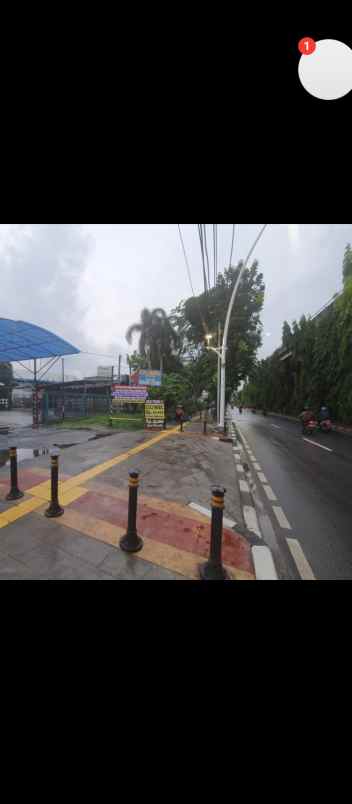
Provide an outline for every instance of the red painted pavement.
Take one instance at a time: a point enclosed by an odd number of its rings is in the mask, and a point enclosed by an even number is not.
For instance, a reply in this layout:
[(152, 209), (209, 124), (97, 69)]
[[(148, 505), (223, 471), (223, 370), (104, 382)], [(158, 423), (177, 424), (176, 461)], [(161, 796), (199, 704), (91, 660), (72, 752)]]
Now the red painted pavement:
[[(34, 471), (28, 470), (20, 470), (18, 467), (18, 484), (20, 489), (24, 491), (32, 487), (40, 484), (46, 482), (50, 476), (48, 471), (48, 476), (46, 479), (42, 474), (38, 474)], [(1, 489), (10, 488), (10, 468), (8, 481), (3, 477), (1, 478), (0, 485)]]
[[(183, 550), (207, 558), (209, 554), (210, 540), (210, 526), (189, 518), (180, 516), (173, 512), (167, 513), (139, 502), (138, 509), (137, 528), (140, 535), (151, 539)], [(127, 526), (128, 512), (128, 502), (93, 492), (89, 492), (78, 500), (72, 503), (69, 507), (121, 527)], [(224, 563), (253, 574), (250, 546), (244, 538), (235, 532), (224, 529), (222, 557)]]
[[(18, 484), (20, 489), (24, 491), (40, 484), (47, 482), (50, 478), (50, 470), (48, 470), (47, 477), (29, 469), (22, 469), (18, 466)], [(10, 486), (10, 468), (8, 480), (2, 476), (0, 483), (0, 490), (2, 491), (9, 490)], [(63, 481), (69, 479), (70, 476), (59, 473), (59, 481)]]

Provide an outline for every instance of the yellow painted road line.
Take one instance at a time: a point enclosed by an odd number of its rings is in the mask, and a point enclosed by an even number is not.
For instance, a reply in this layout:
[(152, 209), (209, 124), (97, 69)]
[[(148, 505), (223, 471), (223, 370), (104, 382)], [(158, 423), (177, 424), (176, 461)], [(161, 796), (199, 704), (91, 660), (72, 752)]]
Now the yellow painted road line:
[[(143, 451), (156, 444), (175, 433), (176, 427), (170, 430), (162, 432), (153, 438), (149, 439), (139, 446), (117, 456), (69, 479), (69, 480), (59, 482), (59, 494), (64, 505), (66, 499), (66, 505), (86, 493), (84, 488), (77, 490), (78, 496), (69, 496), (70, 491), (82, 485), (84, 481), (89, 480), (107, 471), (114, 466), (127, 460), (133, 455)], [(50, 480), (44, 482), (26, 490), (26, 494), (31, 495), (32, 499), (27, 500), (20, 504), (13, 507), (0, 515), (0, 528), (2, 528), (31, 512), (37, 510), (42, 507), (44, 501), (50, 501)]]
[(68, 505), (77, 500), (83, 496), (88, 493), (88, 489), (81, 487), (77, 487), (79, 488), (70, 489), (62, 493), (59, 497), (59, 503), (64, 507)]
[[(64, 493), (68, 490), (79, 486), (127, 460), (133, 455), (135, 455), (151, 447), (175, 433), (176, 427), (171, 430), (162, 432), (155, 437), (147, 440), (140, 445), (131, 449), (126, 452), (87, 470), (59, 484), (59, 489)], [(47, 483), (44, 483), (27, 490), (27, 493), (36, 496), (42, 496), (47, 493)]]
[(83, 533), (85, 535), (116, 547), (118, 546), (120, 538), (126, 533), (126, 529), (95, 518), (91, 516), (75, 510), (69, 509), (61, 519), (60, 524)]
[(32, 499), (24, 502), (8, 510), (0, 515), (0, 527), (3, 527), (21, 518), (29, 513), (38, 509), (42, 506), (43, 501), (40, 499)]
[[(51, 481), (47, 481), (27, 490), (26, 494), (29, 494), (33, 497), (37, 497), (43, 500), (47, 501), (51, 501)], [(63, 493), (65, 489), (65, 482), (69, 481), (60, 481), (58, 485), (58, 491)]]

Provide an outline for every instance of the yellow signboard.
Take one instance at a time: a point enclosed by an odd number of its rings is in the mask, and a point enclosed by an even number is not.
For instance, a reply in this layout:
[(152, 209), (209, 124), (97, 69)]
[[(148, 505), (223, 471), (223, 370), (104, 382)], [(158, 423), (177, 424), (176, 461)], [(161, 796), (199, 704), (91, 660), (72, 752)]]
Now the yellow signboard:
[(145, 403), (145, 419), (146, 427), (152, 429), (162, 429), (164, 425), (165, 415), (165, 403), (158, 400), (151, 400)]
[(163, 402), (147, 402), (145, 405), (145, 415), (146, 421), (156, 422), (163, 422), (165, 417), (165, 406)]

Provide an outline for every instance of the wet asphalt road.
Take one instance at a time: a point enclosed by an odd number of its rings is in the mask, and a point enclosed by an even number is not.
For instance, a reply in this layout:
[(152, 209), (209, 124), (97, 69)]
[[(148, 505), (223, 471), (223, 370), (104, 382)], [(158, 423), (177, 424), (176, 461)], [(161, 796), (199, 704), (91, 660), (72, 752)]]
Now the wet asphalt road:
[[(281, 506), (293, 530), (284, 532), (286, 536), (298, 539), (317, 579), (352, 579), (352, 437), (336, 433), (325, 434), (321, 433), (309, 437), (310, 443), (303, 440), (300, 425), (283, 419), (244, 412), (241, 416), (236, 409), (235, 417), (278, 500), (275, 504)], [(330, 451), (320, 448), (327, 447)]]

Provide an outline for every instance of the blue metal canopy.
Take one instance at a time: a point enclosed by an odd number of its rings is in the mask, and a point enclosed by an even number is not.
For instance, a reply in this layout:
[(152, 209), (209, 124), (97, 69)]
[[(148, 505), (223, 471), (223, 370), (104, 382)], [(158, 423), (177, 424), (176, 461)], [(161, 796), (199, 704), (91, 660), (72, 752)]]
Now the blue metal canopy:
[(48, 358), (61, 357), (67, 355), (79, 354), (80, 350), (51, 332), (35, 325), (21, 321), (13, 321), (8, 319), (0, 318), (0, 362), (11, 362), (33, 360), (39, 358)]

